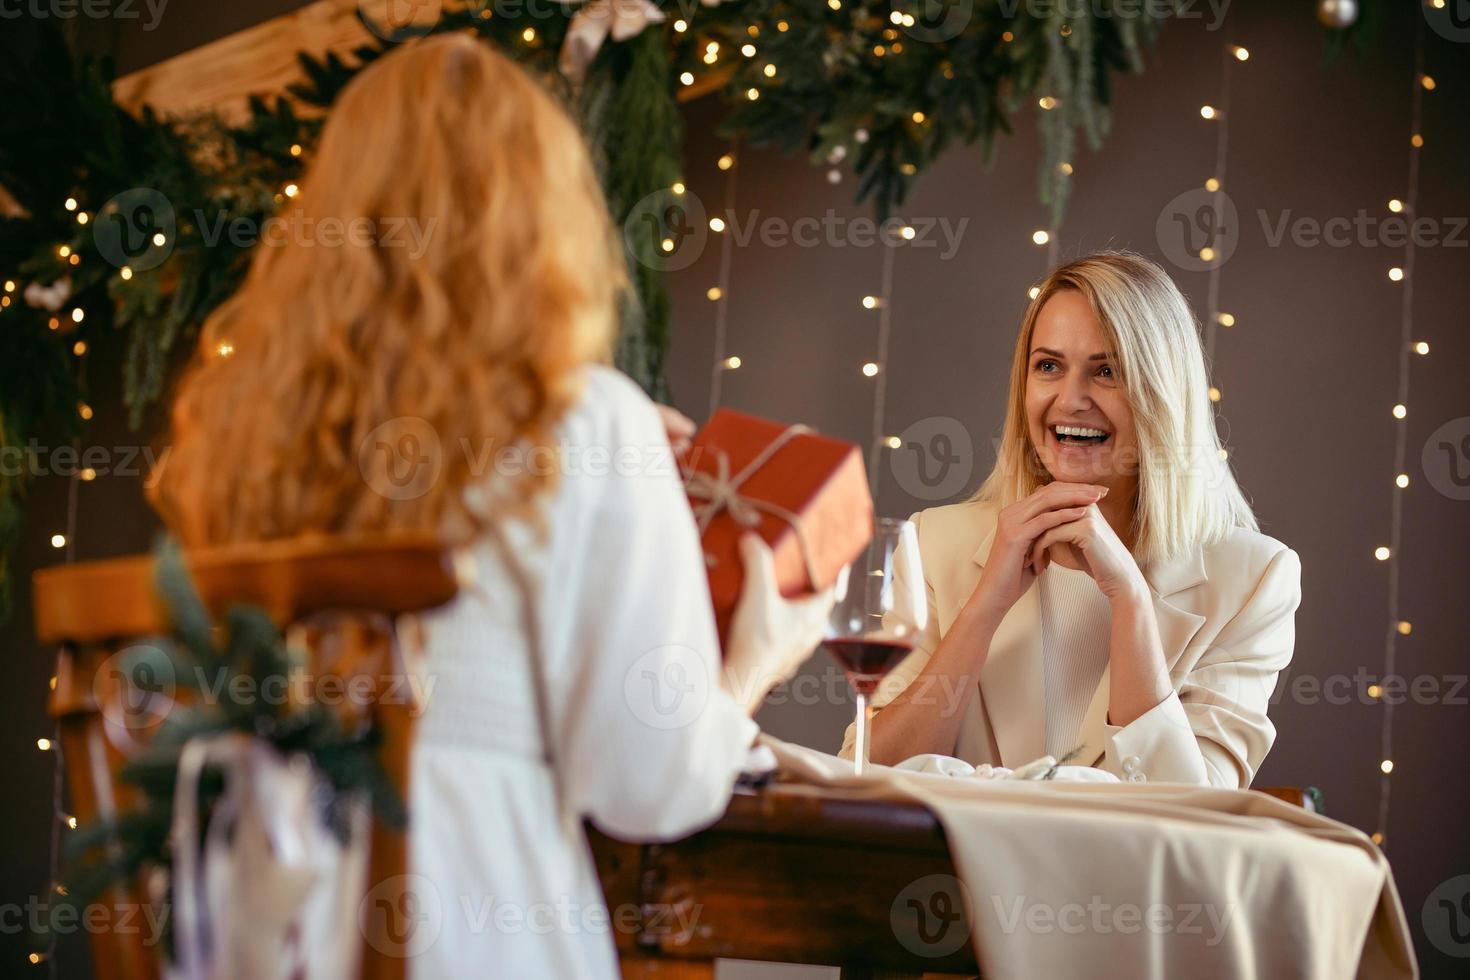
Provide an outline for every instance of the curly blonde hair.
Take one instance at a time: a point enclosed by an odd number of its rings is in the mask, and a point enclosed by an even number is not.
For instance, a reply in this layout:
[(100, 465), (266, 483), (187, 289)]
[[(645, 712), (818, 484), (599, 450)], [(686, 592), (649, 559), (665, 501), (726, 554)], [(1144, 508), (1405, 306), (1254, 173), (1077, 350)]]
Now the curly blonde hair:
[[(342, 92), (292, 206), (292, 233), (279, 242), (264, 237), (241, 289), (206, 321), (197, 358), (180, 383), (172, 411), (173, 446), (150, 499), (186, 545), (221, 544), (323, 533), (428, 532), (458, 536), (483, 526), (485, 514), (465, 498), (487, 447), (552, 448), (554, 426), (579, 396), (580, 366), (608, 359), (627, 272), (593, 165), (576, 125), (545, 90), (504, 57), (466, 35), (444, 35), (405, 45), (362, 71)], [(406, 419), (432, 433), (442, 458), (431, 486), (412, 494), (383, 493), (394, 459), (366, 444)], [(556, 483), (555, 466), (522, 472), (499, 501), (519, 514)], [(332, 222), (349, 233), (327, 241)]]

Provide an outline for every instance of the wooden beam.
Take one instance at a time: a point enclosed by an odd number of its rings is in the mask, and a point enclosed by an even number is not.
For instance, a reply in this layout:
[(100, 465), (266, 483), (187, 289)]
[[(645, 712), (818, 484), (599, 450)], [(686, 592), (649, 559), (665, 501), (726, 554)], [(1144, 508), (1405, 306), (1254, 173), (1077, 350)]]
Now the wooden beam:
[[(300, 51), (320, 56), (330, 51), (343, 54), (375, 39), (356, 17), (361, 3), (372, 17), (376, 8), (393, 0), (318, 0), (308, 6), (222, 38), (116, 80), (112, 88), (117, 103), (134, 113), (147, 103), (164, 115), (185, 115), (206, 110), (218, 112), (227, 122), (238, 123), (248, 117), (248, 96), (280, 94), (290, 84), (304, 79), (296, 57)], [(724, 67), (699, 78), (693, 86), (680, 86), (678, 100), (686, 103), (725, 85), (731, 74), (729, 67)], [(438, 4), (410, 4), (411, 9), (437, 13)], [(465, 0), (446, 0), (445, 6), (459, 6)]]

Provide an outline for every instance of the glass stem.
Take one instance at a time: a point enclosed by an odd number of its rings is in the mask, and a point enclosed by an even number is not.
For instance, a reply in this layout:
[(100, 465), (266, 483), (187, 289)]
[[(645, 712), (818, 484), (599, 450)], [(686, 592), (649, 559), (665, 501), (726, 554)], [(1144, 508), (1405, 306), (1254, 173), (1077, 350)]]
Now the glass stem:
[(869, 764), (869, 747), (872, 717), (872, 707), (868, 698), (863, 692), (856, 691), (856, 733), (854, 749), (854, 774), (862, 776)]

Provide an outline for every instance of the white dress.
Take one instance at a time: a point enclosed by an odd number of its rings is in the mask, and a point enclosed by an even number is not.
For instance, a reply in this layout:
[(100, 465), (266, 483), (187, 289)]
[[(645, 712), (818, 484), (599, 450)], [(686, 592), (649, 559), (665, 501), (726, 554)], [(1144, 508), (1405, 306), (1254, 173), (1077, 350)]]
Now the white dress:
[(721, 816), (757, 727), (718, 685), (718, 647), (698, 537), (658, 414), (636, 385), (610, 368), (592, 367), (583, 397), (558, 428), (564, 452), (560, 485), (544, 499), (546, 538), (539, 542), (524, 524), (508, 529), (531, 581), (547, 669), (555, 754), (571, 819), (558, 819), (552, 775), (542, 761), (534, 694), (515, 584), (490, 541), (477, 546), (478, 586), (423, 621), (427, 636), (423, 682), (432, 685), (410, 765), (409, 875), (402, 894), (388, 897), (402, 920), (391, 934), (413, 977), (617, 978), (613, 929), (633, 927), (632, 909), (607, 909), (580, 823), (585, 816), (611, 835), (634, 840), (679, 839)]

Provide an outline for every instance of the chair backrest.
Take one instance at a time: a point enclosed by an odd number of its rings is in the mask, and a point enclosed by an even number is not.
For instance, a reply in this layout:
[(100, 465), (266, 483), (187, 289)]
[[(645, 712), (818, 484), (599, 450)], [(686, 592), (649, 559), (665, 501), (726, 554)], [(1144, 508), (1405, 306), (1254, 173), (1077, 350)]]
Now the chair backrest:
[[(185, 562), (202, 601), (217, 616), (238, 603), (262, 607), (277, 625), (303, 639), (315, 660), (328, 632), (361, 646), (362, 637), (395, 616), (428, 611), (452, 600), (471, 573), (454, 548), (432, 537), (397, 537), (293, 539), (185, 552)], [(117, 777), (124, 762), (145, 743), (157, 724), (119, 725), (107, 708), (121, 681), (108, 676), (106, 666), (115, 654), (148, 637), (168, 633), (169, 620), (155, 587), (155, 559), (150, 555), (55, 567), (35, 572), (33, 592), (36, 632), (41, 643), (60, 647), (50, 709), (57, 723), (71, 798), (71, 813), (84, 823), (123, 812), (135, 802), (135, 791)], [(162, 974), (159, 950), (148, 945), (142, 931), (102, 930), (91, 935), (95, 975), (102, 980), (153, 980)], [(381, 749), (384, 765), (405, 800), (415, 706), (400, 699), (376, 699), (366, 710), (384, 734)], [(367, 887), (407, 872), (407, 851), (403, 833), (374, 825)], [(361, 976), (375, 979), (403, 977), (404, 961), (389, 954), (398, 944), (364, 935)], [(351, 656), (311, 667), (327, 673), (398, 669), (381, 658)], [(113, 891), (105, 901), (136, 903), (145, 892), (138, 888)], [(327, 628), (318, 621), (326, 613), (334, 614)]]

